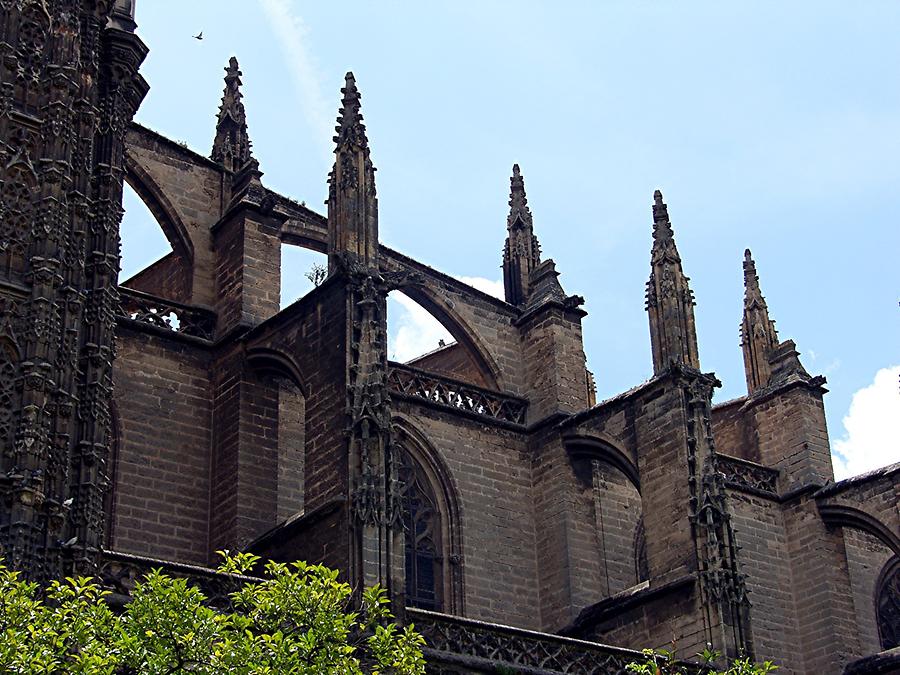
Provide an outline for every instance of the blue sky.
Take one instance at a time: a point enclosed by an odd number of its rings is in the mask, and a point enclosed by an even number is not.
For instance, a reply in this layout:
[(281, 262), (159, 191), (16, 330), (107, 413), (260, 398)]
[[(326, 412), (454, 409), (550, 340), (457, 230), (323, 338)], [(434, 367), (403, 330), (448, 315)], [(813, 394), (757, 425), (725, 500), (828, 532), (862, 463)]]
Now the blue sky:
[[(499, 276), (511, 165), (520, 163), (543, 252), (556, 261), (565, 290), (586, 296), (585, 349), (602, 399), (648, 378), (652, 369), (643, 293), (649, 270), (652, 192), (658, 187), (665, 194), (686, 273), (695, 292), (701, 363), (724, 382), (715, 399), (721, 402), (745, 393), (738, 329), (741, 314), (743, 249), (751, 247), (779, 337), (795, 339), (807, 370), (828, 376), (827, 416), (844, 474), (900, 459), (898, 262), (900, 205), (900, 2), (514, 2), (499, 1), (322, 3), (296, 0), (137, 0), (138, 32), (152, 51), (141, 71), (152, 86), (137, 120), (205, 154), (211, 146), (225, 65), (232, 54), (240, 59), (251, 138), (268, 186), (323, 211), (333, 124), (345, 71), (353, 69), (360, 87), (378, 183), (382, 241), (429, 264), (489, 288)], [(159, 236), (130, 197), (123, 246), (125, 275), (162, 253)], [(392, 303), (393, 350), (435, 345), (437, 335), (408, 303)], [(302, 293), (307, 259), (294, 260), (283, 279), (286, 295)]]

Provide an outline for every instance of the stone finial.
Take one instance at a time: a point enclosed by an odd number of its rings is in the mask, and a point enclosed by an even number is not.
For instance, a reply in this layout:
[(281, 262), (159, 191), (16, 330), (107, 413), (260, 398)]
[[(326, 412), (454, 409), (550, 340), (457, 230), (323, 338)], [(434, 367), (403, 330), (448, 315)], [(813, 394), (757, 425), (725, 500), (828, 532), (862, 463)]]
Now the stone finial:
[(251, 147), (246, 120), (246, 113), (242, 101), (240, 71), (237, 59), (232, 56), (226, 69), (225, 87), (218, 115), (215, 138), (210, 159), (222, 164), (231, 171), (237, 172), (252, 159)]
[(530, 228), (533, 226), (532, 215), (528, 206), (526, 193), (524, 186), (524, 180), (521, 174), (519, 164), (513, 164), (513, 173), (510, 179), (510, 198), (508, 203), (510, 207), (510, 211), (507, 221), (507, 227), (512, 228), (516, 226)]
[(503, 257), (504, 289), (507, 302), (517, 305), (523, 305), (529, 300), (532, 272), (539, 266), (541, 259), (540, 245), (533, 231), (533, 220), (527, 201), (523, 178), (518, 164), (514, 164), (510, 183), (509, 214), (507, 220), (508, 233), (504, 248)]
[(361, 111), (361, 95), (357, 87), (353, 72), (347, 72), (345, 76), (345, 85), (341, 90), (343, 96), (335, 129), (336, 133), (332, 140), (336, 143), (335, 153), (339, 152), (344, 148), (349, 146), (355, 149), (368, 149), (368, 141)]
[(654, 368), (654, 374), (659, 374), (672, 365), (683, 365), (696, 369), (700, 368), (693, 307), (695, 303), (693, 294), (689, 287), (689, 279), (683, 272), (667, 208), (660, 191), (656, 189), (654, 193), (653, 216), (653, 245), (651, 253), (651, 275), (647, 284), (646, 303), (649, 318)]
[(779, 344), (774, 322), (770, 320), (766, 302), (761, 292), (755, 263), (750, 250), (745, 249), (743, 265), (744, 281), (744, 303), (742, 320), (740, 330), (748, 393), (752, 393), (768, 384), (771, 376), (770, 357), (774, 348)]
[(352, 71), (345, 74), (345, 85), (342, 89), (342, 99), (333, 139), (335, 143), (335, 163), (329, 175), (328, 223), (329, 231), (329, 272), (333, 271), (345, 258), (368, 269), (377, 268), (378, 238), (378, 223), (375, 170), (370, 157), (370, 152), (361, 110), (361, 96)]

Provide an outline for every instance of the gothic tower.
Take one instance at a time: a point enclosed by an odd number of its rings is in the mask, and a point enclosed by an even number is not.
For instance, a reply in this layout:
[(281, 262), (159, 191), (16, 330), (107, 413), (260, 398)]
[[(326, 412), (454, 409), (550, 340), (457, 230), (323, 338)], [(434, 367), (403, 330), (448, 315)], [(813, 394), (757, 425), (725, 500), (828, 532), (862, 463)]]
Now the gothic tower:
[(137, 71), (148, 50), (134, 34), (134, 2), (59, 0), (51, 17), (43, 2), (6, 3), (0, 43), (12, 45), (0, 66), (4, 105), (0, 106), (0, 192), (4, 214), (0, 228), (0, 391), (0, 548), (8, 563), (34, 579), (57, 577), (63, 569), (92, 570), (102, 545), (105, 530), (104, 499), (109, 482), (110, 416), (115, 319), (118, 309), (119, 234), (126, 130), (148, 87)]

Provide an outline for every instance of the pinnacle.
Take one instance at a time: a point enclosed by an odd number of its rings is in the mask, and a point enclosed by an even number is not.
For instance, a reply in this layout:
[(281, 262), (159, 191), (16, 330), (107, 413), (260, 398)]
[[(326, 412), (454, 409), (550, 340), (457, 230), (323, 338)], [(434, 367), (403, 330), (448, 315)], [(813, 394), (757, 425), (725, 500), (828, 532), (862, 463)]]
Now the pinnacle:
[(361, 95), (356, 85), (355, 75), (349, 70), (345, 76), (345, 86), (341, 89), (342, 99), (335, 129), (337, 133), (333, 140), (339, 146), (346, 144), (357, 145), (366, 149), (368, 145), (361, 109)]
[(762, 298), (755, 262), (752, 257), (750, 249), (745, 249), (743, 265), (744, 274), (745, 296), (748, 299), (757, 297)]
[(666, 203), (664, 202), (662, 193), (658, 189), (654, 191), (654, 203), (652, 209), (654, 222), (653, 235), (655, 241), (662, 240), (671, 240), (674, 236), (670, 222)]
[(518, 164), (513, 164), (513, 171), (510, 181), (510, 198), (508, 203), (510, 207), (510, 212), (508, 218), (508, 228), (513, 227), (517, 222), (530, 227), (532, 224), (532, 216), (527, 203), (527, 197), (525, 192), (524, 181)]
[(242, 101), (241, 86), (241, 73), (237, 58), (232, 55), (225, 70), (225, 86), (217, 118), (216, 134), (211, 155), (212, 159), (223, 164), (235, 172), (242, 167), (252, 158), (250, 141), (247, 129), (245, 108)]

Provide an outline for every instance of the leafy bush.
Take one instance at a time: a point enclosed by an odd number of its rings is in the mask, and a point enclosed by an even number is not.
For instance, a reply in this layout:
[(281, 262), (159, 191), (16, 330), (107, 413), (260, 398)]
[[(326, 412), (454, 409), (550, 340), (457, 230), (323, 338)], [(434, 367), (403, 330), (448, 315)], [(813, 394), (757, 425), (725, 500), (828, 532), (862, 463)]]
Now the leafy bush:
[[(204, 594), (184, 579), (173, 578), (156, 569), (137, 585), (122, 614), (113, 613), (104, 598), (108, 593), (90, 578), (71, 578), (51, 584), (42, 595), (37, 585), (23, 580), (0, 563), (0, 673), (35, 675), (178, 675), (184, 673), (200, 675), (294, 675), (327, 673), (388, 675), (419, 675), (424, 673), (423, 640), (412, 625), (402, 628), (392, 622), (385, 590), (375, 586), (363, 592), (361, 611), (347, 611), (352, 588), (337, 580), (338, 573), (321, 565), (268, 563), (261, 581), (245, 583), (231, 595), (233, 611), (223, 613), (207, 606)], [(254, 555), (227, 556), (218, 571), (228, 574), (246, 574), (260, 560)]]
[[(675, 659), (674, 651), (649, 649), (641, 651), (645, 658), (643, 662), (634, 662), (626, 666), (627, 671), (640, 675), (688, 675), (689, 671), (687, 667)], [(779, 667), (769, 660), (761, 664), (754, 664), (749, 659), (743, 658), (736, 659), (724, 670), (717, 669), (712, 665), (721, 660), (722, 656), (719, 652), (707, 649), (697, 655), (702, 663), (702, 671), (710, 675), (767, 675)]]

